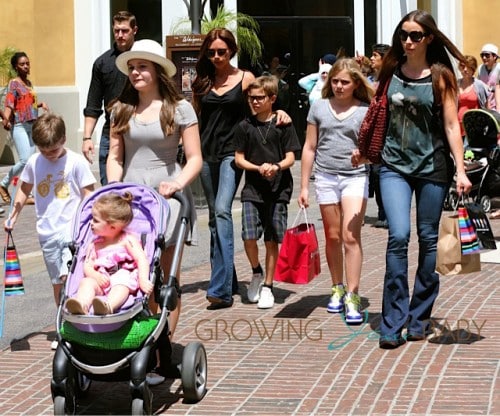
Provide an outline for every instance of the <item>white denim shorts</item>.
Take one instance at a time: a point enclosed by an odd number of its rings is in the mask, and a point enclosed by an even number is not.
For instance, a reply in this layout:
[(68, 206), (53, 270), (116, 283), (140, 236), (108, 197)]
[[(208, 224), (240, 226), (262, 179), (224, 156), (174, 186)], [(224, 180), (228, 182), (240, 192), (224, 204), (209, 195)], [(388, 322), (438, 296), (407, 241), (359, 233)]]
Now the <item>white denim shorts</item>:
[(63, 283), (62, 277), (66, 277), (68, 274), (68, 263), (72, 257), (71, 252), (68, 247), (68, 243), (64, 238), (58, 237), (54, 237), (46, 241), (40, 243), (45, 264), (51, 281), (53, 285)]
[(364, 199), (368, 199), (368, 175), (350, 175), (330, 174), (322, 172), (315, 172), (315, 187), (317, 203), (321, 205), (326, 204), (339, 204), (342, 198), (347, 196), (354, 197), (360, 197)]

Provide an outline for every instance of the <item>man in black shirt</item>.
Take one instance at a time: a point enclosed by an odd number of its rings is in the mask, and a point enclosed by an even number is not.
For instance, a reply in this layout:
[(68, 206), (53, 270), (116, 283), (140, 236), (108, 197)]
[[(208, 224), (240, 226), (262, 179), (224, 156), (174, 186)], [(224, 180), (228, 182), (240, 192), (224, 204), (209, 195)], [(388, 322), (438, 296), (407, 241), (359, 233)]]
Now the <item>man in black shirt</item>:
[(132, 47), (138, 29), (135, 16), (127, 11), (119, 11), (113, 18), (113, 33), (115, 41), (112, 48), (96, 59), (93, 65), (91, 82), (88, 94), (86, 107), (84, 109), (84, 125), (82, 153), (91, 164), (94, 156), (94, 145), (91, 137), (100, 116), (103, 112), (104, 103), (105, 121), (101, 135), (99, 147), (99, 161), (100, 181), (103, 186), (107, 183), (106, 172), (106, 162), (109, 150), (110, 120), (110, 115), (106, 109), (109, 103), (120, 94), (127, 78), (115, 65), (115, 61), (118, 55)]

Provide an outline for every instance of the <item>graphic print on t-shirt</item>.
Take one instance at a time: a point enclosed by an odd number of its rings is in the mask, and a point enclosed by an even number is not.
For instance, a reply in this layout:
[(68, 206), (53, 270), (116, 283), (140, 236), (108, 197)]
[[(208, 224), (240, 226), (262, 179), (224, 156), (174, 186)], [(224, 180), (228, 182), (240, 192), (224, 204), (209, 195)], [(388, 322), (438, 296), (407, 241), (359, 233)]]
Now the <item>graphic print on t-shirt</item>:
[(64, 170), (61, 170), (59, 173), (57, 181), (52, 181), (52, 174), (47, 174), (46, 178), (39, 182), (37, 186), (37, 190), (39, 194), (43, 197), (45, 197), (49, 194), (50, 190), (51, 183), (55, 183), (54, 190), (54, 194), (56, 198), (61, 199), (67, 199), (70, 195), (70, 190), (69, 185), (66, 181)]

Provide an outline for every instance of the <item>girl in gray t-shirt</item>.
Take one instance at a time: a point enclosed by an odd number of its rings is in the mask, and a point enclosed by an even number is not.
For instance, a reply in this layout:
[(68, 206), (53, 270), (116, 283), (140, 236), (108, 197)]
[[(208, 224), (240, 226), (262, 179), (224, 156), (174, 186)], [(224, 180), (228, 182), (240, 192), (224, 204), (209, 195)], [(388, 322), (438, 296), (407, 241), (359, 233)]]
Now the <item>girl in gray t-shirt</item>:
[[(351, 162), (352, 151), (356, 148), (359, 130), (373, 93), (372, 88), (354, 59), (343, 58), (337, 61), (330, 71), (322, 91), (322, 99), (315, 101), (311, 107), (307, 119), (306, 140), (302, 151), (301, 174), (301, 190), (298, 203), (302, 206), (309, 207), (309, 181), (314, 163), (316, 196), (320, 209), (325, 232), (327, 261), (332, 279), (332, 295), (327, 306), (327, 311), (333, 313), (345, 312), (345, 321), (349, 324), (360, 324), (363, 320), (360, 298), (358, 294), (362, 262), (361, 229), (365, 212), (368, 192), (368, 181), (367, 170), (364, 165), (354, 168)], [(344, 268), (347, 286), (344, 287)], [(345, 263), (342, 257), (345, 250)]]

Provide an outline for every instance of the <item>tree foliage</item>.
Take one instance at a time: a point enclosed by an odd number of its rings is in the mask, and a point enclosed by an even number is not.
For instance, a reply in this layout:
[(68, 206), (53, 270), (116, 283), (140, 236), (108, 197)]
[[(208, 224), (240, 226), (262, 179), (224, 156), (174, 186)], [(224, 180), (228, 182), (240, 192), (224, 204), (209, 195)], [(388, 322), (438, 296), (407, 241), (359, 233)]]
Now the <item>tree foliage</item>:
[(16, 77), (16, 72), (12, 67), (10, 62), (12, 57), (17, 50), (16, 48), (9, 46), (0, 50), (0, 87), (5, 86), (10, 79)]
[[(251, 16), (241, 13), (236, 13), (228, 10), (223, 6), (219, 6), (217, 13), (211, 20), (205, 14), (202, 18), (201, 23), (201, 33), (206, 34), (216, 28), (226, 28), (235, 33), (240, 51), (239, 55), (243, 52), (248, 56), (252, 64), (256, 64), (261, 59), (263, 52), (263, 45), (258, 36), (260, 29), (258, 22)], [(191, 33), (191, 20), (187, 17), (178, 20), (173, 26), (171, 31), (173, 35), (186, 35)]]

